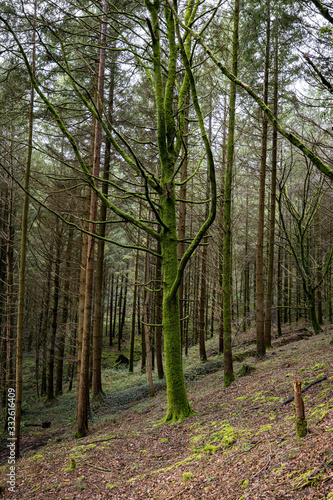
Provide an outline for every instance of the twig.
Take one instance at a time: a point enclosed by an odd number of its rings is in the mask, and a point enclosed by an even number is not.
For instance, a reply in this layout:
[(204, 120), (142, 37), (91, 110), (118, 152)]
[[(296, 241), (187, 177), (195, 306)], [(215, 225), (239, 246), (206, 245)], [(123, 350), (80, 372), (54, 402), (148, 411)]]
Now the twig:
[(102, 471), (109, 472), (114, 472), (114, 471), (110, 469), (106, 469), (92, 464), (88, 463), (85, 464), (91, 467), (95, 468)]
[(82, 444), (82, 446), (86, 446), (92, 444), (102, 442), (104, 442), (116, 439), (122, 439), (117, 437), (113, 436), (115, 437), (108, 438), (106, 439), (94, 440), (96, 441), (91, 441), (87, 443)]
[[(303, 388), (301, 390), (302, 393), (309, 389), (310, 387), (327, 379), (327, 377), (325, 374), (324, 376), (314, 381), (313, 381)], [(293, 401), (294, 399), (294, 395), (283, 402), (279, 405), (273, 408), (273, 410), (275, 410)]]
[(268, 439), (266, 440), (268, 441), (270, 449), (268, 462), (267, 462), (263, 468), (262, 468), (250, 478), (250, 480), (251, 482), (254, 478), (255, 477), (261, 473), (259, 472), (261, 472), (266, 469), (270, 462), (272, 457), (271, 452), (271, 445), (269, 441), (268, 440)]

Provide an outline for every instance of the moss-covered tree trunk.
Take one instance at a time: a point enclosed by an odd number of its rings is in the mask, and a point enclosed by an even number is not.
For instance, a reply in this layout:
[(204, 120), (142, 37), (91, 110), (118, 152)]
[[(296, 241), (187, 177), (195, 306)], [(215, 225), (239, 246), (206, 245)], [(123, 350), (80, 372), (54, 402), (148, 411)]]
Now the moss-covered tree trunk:
[(163, 231), (161, 240), (162, 258), (163, 282), (163, 323), (165, 366), (165, 372), (167, 388), (167, 396), (168, 406), (165, 421), (181, 421), (190, 415), (192, 411), (188, 401), (183, 372), (181, 341), (180, 322), (179, 299), (178, 293), (172, 293), (172, 289), (177, 275), (178, 262), (175, 199), (174, 192), (164, 194), (161, 198), (161, 217), (168, 229)]

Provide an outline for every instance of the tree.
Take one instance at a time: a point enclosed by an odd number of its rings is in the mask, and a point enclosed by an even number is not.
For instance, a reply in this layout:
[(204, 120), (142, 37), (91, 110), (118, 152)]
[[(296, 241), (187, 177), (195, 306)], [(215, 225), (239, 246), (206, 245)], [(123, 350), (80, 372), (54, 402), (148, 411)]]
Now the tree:
[[(313, 169), (307, 161), (307, 174), (300, 194), (294, 191), (294, 195), (298, 194), (300, 200), (292, 201), (286, 186), (288, 175), (280, 182), (279, 206), (281, 225), (285, 235), (290, 251), (294, 258), (302, 279), (303, 287), (309, 305), (311, 321), (315, 334), (320, 333), (322, 329), (318, 321), (316, 306), (316, 298), (315, 293), (319, 288), (329, 271), (333, 257), (333, 246), (330, 246), (326, 256), (321, 262), (316, 261), (316, 252), (311, 253), (310, 240), (310, 229), (318, 211), (320, 202), (323, 195), (323, 178), (315, 180), (317, 176), (313, 175)], [(290, 230), (283, 214), (283, 204), (291, 217), (292, 224)]]
[[(94, 194), (119, 218), (143, 230), (156, 240), (160, 241), (163, 273), (163, 325), (168, 404), (168, 408), (165, 420), (182, 420), (192, 413), (187, 397), (182, 369), (178, 288), (187, 263), (215, 218), (216, 204), (216, 193), (214, 163), (213, 157), (206, 131), (191, 66), (187, 35), (182, 35), (175, 22), (173, 14), (167, 7), (162, 14), (158, 1), (151, 2), (147, 0), (145, 4), (150, 16), (147, 22), (151, 46), (151, 56), (153, 64), (152, 74), (137, 55), (140, 65), (144, 67), (155, 96), (157, 133), (157, 142), (160, 166), (160, 177), (151, 172), (143, 164), (129, 143), (120, 132), (104, 120), (98, 108), (82, 91), (75, 73), (71, 69), (67, 53), (62, 41), (58, 38), (62, 52), (62, 69), (71, 83), (76, 96), (86, 107), (103, 129), (115, 150), (122, 160), (135, 174), (143, 177), (146, 201), (153, 211), (156, 221), (161, 227), (160, 233), (130, 213), (119, 208), (103, 194), (96, 181), (98, 174), (97, 170), (91, 174), (77, 144), (68, 127), (35, 78), (20, 40), (5, 18), (1, 18), (15, 39), (36, 91), (53, 116), (60, 130), (70, 143), (81, 171), (88, 181)], [(208, 216), (189, 245), (178, 266), (177, 256), (175, 177), (178, 172), (184, 127), (184, 108), (185, 98), (189, 87), (203, 142), (209, 174), (211, 203)], [(79, 431), (81, 435), (87, 432), (87, 399), (84, 388), (87, 384), (89, 356), (88, 335), (89, 327), (87, 302), (85, 319), (80, 376), (79, 401)], [(183, 73), (184, 77), (179, 91), (177, 108), (179, 123), (175, 121), (173, 107), (176, 95), (177, 61), (179, 49), (184, 67)], [(162, 57), (160, 34), (160, 22), (165, 23), (169, 51), (166, 75), (164, 81), (165, 62)], [(193, 21), (197, 8), (193, 1), (189, 1), (184, 18), (186, 26)], [(89, 244), (87, 262), (92, 262), (93, 245)], [(91, 239), (95, 236), (92, 225), (88, 231)], [(95, 221), (95, 213), (91, 212), (89, 217), (90, 221)], [(120, 140), (125, 146), (120, 146)], [(129, 45), (132, 52), (133, 46)]]
[[(234, 150), (235, 113), (236, 105), (236, 86), (234, 82), (230, 82), (229, 116), (227, 152), (227, 160), (225, 178), (224, 198), (223, 213), (224, 217), (223, 226), (224, 231), (223, 250), (223, 328), (224, 332), (223, 341), (224, 367), (224, 385), (228, 386), (234, 379), (231, 342), (231, 305), (232, 295), (231, 291), (232, 269), (232, 230), (231, 226), (232, 222), (231, 213), (233, 172)], [(234, 17), (232, 63), (233, 73), (237, 75), (238, 57), (238, 50), (239, 42), (238, 37), (239, 15), (240, 4), (238, 0), (235, 0)]]

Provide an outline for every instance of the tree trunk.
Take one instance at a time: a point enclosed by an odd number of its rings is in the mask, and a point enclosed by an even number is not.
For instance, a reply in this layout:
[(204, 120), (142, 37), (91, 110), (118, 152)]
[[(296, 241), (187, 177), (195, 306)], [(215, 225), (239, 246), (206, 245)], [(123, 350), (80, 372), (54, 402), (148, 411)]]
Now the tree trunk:
[[(272, 341), (271, 334), (272, 312), (273, 287), (274, 269), (275, 228), (276, 196), (277, 157), (277, 131), (276, 127), (273, 127), (272, 148), (272, 162), (271, 185), (271, 200), (270, 211), (269, 234), (268, 265), (268, 270), (266, 298), (265, 323), (265, 346), (270, 348)], [(273, 108), (274, 117), (277, 117), (278, 109), (278, 36), (276, 36), (274, 51), (274, 85)]]
[(63, 289), (63, 305), (61, 325), (62, 331), (59, 339), (57, 355), (57, 370), (56, 379), (55, 394), (57, 395), (62, 394), (63, 390), (63, 366), (64, 362), (65, 342), (67, 331), (68, 326), (67, 324), (69, 311), (70, 297), (70, 274), (72, 251), (71, 253), (72, 247), (73, 236), (72, 231), (69, 230), (68, 235), (68, 239), (66, 253), (66, 270), (64, 278), (65, 282)]
[[(104, 255), (105, 241), (99, 238), (97, 248), (96, 268), (94, 298), (93, 346), (92, 390), (93, 398), (103, 393), (102, 387), (101, 372), (102, 346), (103, 314), (103, 302), (104, 268)], [(99, 67), (98, 90), (98, 94), (97, 99), (99, 104), (98, 108), (101, 113), (101, 103), (103, 102), (104, 92), (105, 58), (106, 30), (105, 15), (104, 20), (101, 30), (101, 43)], [(111, 71), (108, 110), (108, 120), (112, 124), (113, 106), (114, 80), (114, 67), (112, 64)], [(103, 202), (100, 208), (100, 222), (98, 230), (100, 238), (104, 238), (106, 233), (106, 224), (107, 208)], [(103, 180), (107, 181), (109, 177), (110, 159), (110, 141), (107, 139), (105, 147), (105, 159), (103, 173)], [(108, 182), (103, 182), (102, 187), (102, 194), (107, 197), (108, 193)], [(98, 143), (96, 146), (99, 148), (99, 156), (100, 158), (101, 138), (101, 130), (97, 137)], [(108, 8), (106, 2), (104, 1), (102, 6), (105, 12)], [(96, 161), (100, 161), (99, 157)]]
[[(224, 343), (223, 347), (224, 361), (224, 386), (226, 387), (231, 384), (234, 379), (231, 340), (232, 332), (231, 328), (232, 314), (232, 290), (231, 286), (232, 278), (232, 217), (231, 215), (234, 149), (235, 111), (236, 105), (236, 84), (231, 81), (230, 86), (229, 117), (227, 153), (227, 162), (225, 179), (224, 202), (224, 231), (223, 254), (223, 305)], [(233, 41), (232, 60), (233, 75), (237, 76), (238, 64), (238, 53), (239, 41), (238, 37), (239, 17), (240, 4), (239, 0), (235, 0), (234, 15)]]
[[(188, 155), (187, 157), (188, 141), (188, 115), (189, 93), (188, 93), (185, 100), (185, 104), (186, 108), (185, 113), (185, 119), (183, 143), (182, 153), (184, 157), (181, 167), (180, 180), (183, 183), (180, 188), (179, 197), (182, 200), (186, 200), (187, 190), (187, 184), (185, 181), (187, 177)], [(178, 261), (180, 262), (185, 250), (186, 220), (186, 203), (182, 201), (179, 204), (178, 233), (179, 242), (178, 245)], [(184, 280), (185, 276), (184, 275), (179, 287), (180, 313), (181, 320), (184, 318)], [(184, 343), (184, 321), (182, 321), (180, 326), (181, 330), (182, 347)]]
[[(89, 230), (87, 252), (86, 281), (85, 294), (85, 305), (83, 329), (82, 344), (82, 353), (79, 390), (78, 407), (78, 436), (83, 436), (87, 434), (88, 430), (89, 387), (89, 365), (91, 324), (92, 310), (92, 296), (94, 265), (94, 257), (95, 239), (94, 235), (95, 227), (94, 221), (96, 221), (97, 213), (97, 194), (92, 190), (91, 197), (89, 220)], [(103, 20), (101, 26), (101, 44), (99, 62), (98, 80), (96, 106), (100, 114), (102, 111), (102, 102), (104, 91), (105, 51), (106, 22), (107, 2), (103, 0)], [(92, 174), (96, 185), (99, 175), (102, 131), (100, 122), (96, 120), (95, 133), (94, 148), (93, 169)]]
[(57, 218), (56, 223), (56, 255), (55, 260), (54, 283), (54, 288), (53, 303), (52, 312), (51, 331), (49, 349), (48, 367), (47, 388), (47, 400), (50, 401), (54, 398), (54, 369), (55, 347), (55, 343), (57, 331), (58, 306), (60, 293), (59, 288), (60, 277), (61, 247), (61, 237), (59, 233), (58, 225), (59, 223)]
[[(20, 430), (22, 406), (22, 370), (23, 348), (24, 309), (25, 291), (25, 275), (26, 265), (27, 243), (28, 216), (29, 204), (29, 187), (32, 151), (33, 124), (34, 94), (34, 88), (31, 84), (30, 102), (29, 109), (28, 145), (27, 159), (24, 180), (24, 193), (22, 213), (21, 236), (21, 249), (19, 275), (18, 302), (17, 323), (16, 358), (16, 378), (15, 401), (15, 429), (14, 433), (15, 443), (15, 455), (17, 459), (20, 454)], [(35, 48), (36, 32), (37, 0), (35, 0), (34, 5), (33, 37), (32, 40), (32, 74), (35, 75)]]
[[(265, 184), (266, 172), (267, 150), (267, 140), (268, 120), (265, 113), (263, 113), (262, 120), (261, 158), (260, 169), (259, 207), (258, 214), (257, 248), (256, 259), (256, 334), (257, 356), (261, 357), (265, 355), (264, 320), (264, 268), (263, 264), (264, 242), (265, 197)], [(270, 0), (268, 0), (267, 9), (266, 32), (265, 64), (264, 75), (264, 83), (263, 100), (266, 105), (268, 102), (269, 67), (270, 31)]]
[[(156, 321), (157, 325), (162, 325), (162, 306), (163, 300), (162, 277), (162, 262), (160, 258), (156, 258), (156, 270), (155, 279), (156, 285), (158, 289), (156, 300)], [(164, 373), (162, 357), (162, 326), (156, 326), (156, 360), (158, 375), (159, 380), (164, 378)], [(161, 246), (159, 242), (157, 244), (157, 253), (161, 255)], [(183, 325), (183, 331), (186, 335), (186, 329)], [(184, 314), (184, 307), (183, 312)]]
[(304, 437), (307, 433), (307, 423), (305, 418), (304, 405), (301, 389), (301, 380), (294, 380), (294, 396), (295, 406), (296, 428), (296, 435), (299, 437)]
[[(144, 287), (143, 308), (143, 326), (145, 339), (146, 351), (146, 361), (148, 380), (150, 392), (150, 397), (154, 397), (154, 387), (152, 373), (151, 345), (150, 338), (150, 334), (148, 324), (148, 312), (149, 296), (149, 292), (148, 288), (150, 279), (149, 260), (149, 253), (146, 253), (145, 258), (145, 282), (148, 285)], [(147, 248), (150, 249), (151, 247), (151, 238), (148, 234)]]

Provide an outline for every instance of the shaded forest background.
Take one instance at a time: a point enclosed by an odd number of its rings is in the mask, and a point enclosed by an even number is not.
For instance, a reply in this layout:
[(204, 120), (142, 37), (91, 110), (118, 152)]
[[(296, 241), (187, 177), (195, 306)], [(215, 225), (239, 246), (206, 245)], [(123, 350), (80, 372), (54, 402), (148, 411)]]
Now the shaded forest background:
[[(182, 380), (181, 351), (186, 357), (189, 347), (198, 344), (198, 358), (207, 361), (206, 340), (218, 337), (219, 352), (224, 355), (225, 386), (233, 382), (232, 346), (241, 336), (245, 342), (256, 338), (258, 356), (263, 356), (274, 336), (281, 336), (283, 325), (301, 322), (310, 325), (317, 334), (325, 323), (332, 323), (332, 244), (333, 238), (332, 167), (332, 15), (323, 3), (296, 1), (235, 2), (193, 2), (176, 4), (147, 2), (41, 2), (29, 3), (5, 2), (1, 16), (0, 155), (0, 273), (1, 411), (6, 422), (8, 387), (15, 387), (19, 406), (22, 383), (22, 357), (34, 360), (34, 389), (37, 396), (51, 400), (68, 390), (78, 390), (78, 432), (82, 435), (88, 431), (89, 385), (94, 396), (104, 397), (101, 375), (102, 346), (126, 355), (130, 374), (135, 369), (147, 370), (151, 395), (154, 391), (153, 369), (161, 380), (167, 370), (168, 402), (175, 396)], [(169, 404), (166, 420), (180, 420), (191, 413), (183, 387), (178, 402)], [(260, 108), (243, 86), (235, 87), (213, 58), (217, 59), (263, 100)], [(266, 104), (277, 118), (285, 138), (262, 111)], [(169, 292), (179, 307), (179, 313), (166, 303)], [(177, 359), (181, 345), (180, 363), (172, 373), (173, 360)], [(19, 434), (21, 409), (18, 405), (16, 429)], [(174, 215), (170, 214), (169, 200), (174, 200)], [(205, 43), (215, 56), (211, 58)]]

